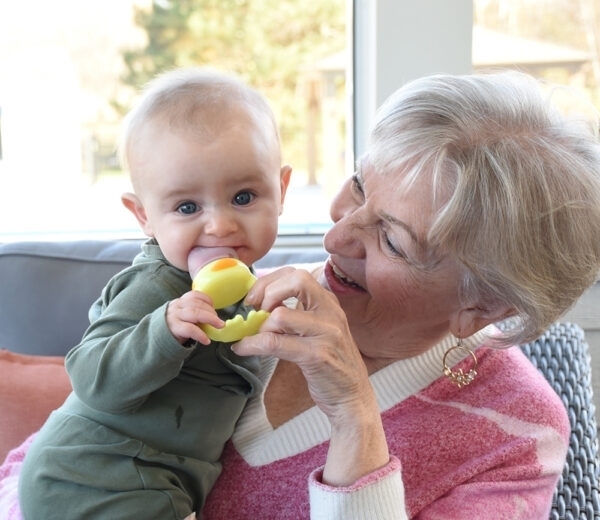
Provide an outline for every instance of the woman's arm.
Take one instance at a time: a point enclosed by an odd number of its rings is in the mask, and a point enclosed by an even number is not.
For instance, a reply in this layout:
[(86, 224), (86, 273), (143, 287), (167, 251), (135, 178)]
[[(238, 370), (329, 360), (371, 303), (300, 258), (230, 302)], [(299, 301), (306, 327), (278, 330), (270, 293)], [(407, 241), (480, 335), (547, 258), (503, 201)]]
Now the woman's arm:
[[(246, 299), (249, 304), (271, 311), (270, 318), (266, 321), (258, 335), (247, 337), (234, 346), (235, 353), (242, 355), (271, 355), (296, 363), (302, 371), (314, 402), (327, 416), (331, 425), (331, 440), (322, 478), (324, 484), (334, 486), (350, 486), (363, 477), (387, 465), (390, 459), (382, 423), (374, 392), (369, 380), (367, 369), (350, 332), (345, 314), (332, 294), (321, 287), (308, 272), (285, 267), (258, 280)], [(282, 302), (291, 297), (298, 298), (298, 309), (292, 309), (282, 306)]]

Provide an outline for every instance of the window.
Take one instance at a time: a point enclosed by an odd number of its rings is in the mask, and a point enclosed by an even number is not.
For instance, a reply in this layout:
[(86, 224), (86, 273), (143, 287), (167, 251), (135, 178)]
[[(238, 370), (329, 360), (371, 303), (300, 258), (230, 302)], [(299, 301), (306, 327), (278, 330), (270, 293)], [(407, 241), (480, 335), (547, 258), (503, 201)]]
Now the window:
[[(375, 109), (396, 87), (415, 77), (437, 72), (460, 73), (499, 67), (519, 68), (578, 90), (584, 98), (598, 105), (600, 11), (595, 0), (427, 0), (327, 0), (320, 2), (261, 0), (60, 0), (32, 0), (28, 2), (0, 2), (0, 241), (28, 239), (140, 237), (136, 221), (120, 204), (120, 194), (129, 188), (127, 177), (120, 172), (115, 157), (115, 141), (120, 119), (135, 95), (134, 84), (140, 84), (155, 71), (174, 65), (205, 64), (234, 71), (267, 95), (281, 124), (284, 159), (295, 167), (281, 222), (281, 234), (320, 234), (329, 227), (328, 203), (352, 168), (355, 156), (362, 154)], [(146, 48), (151, 36), (153, 50)]]
[(598, 54), (600, 47), (600, 10), (597, 0), (582, 0), (575, 2), (556, 0), (475, 0), (474, 5), (473, 38), (473, 66), (474, 70), (501, 69), (518, 69), (554, 84), (566, 86), (565, 95), (555, 99), (566, 110), (583, 110), (595, 112), (600, 102), (597, 86), (600, 81)]
[(280, 122), (285, 162), (294, 165), (291, 190), (281, 220), (282, 233), (321, 233), (329, 224), (327, 197), (334, 180), (345, 176), (345, 132), (347, 107), (345, 81), (347, 49), (345, 0), (317, 2), (262, 0), (69, 0), (0, 3), (0, 93), (2, 152), (0, 159), (0, 240), (142, 237), (134, 218), (120, 204), (120, 194), (130, 188), (127, 176), (120, 171), (115, 149), (120, 121), (141, 86), (156, 73), (175, 66), (208, 65), (239, 74), (268, 97)]

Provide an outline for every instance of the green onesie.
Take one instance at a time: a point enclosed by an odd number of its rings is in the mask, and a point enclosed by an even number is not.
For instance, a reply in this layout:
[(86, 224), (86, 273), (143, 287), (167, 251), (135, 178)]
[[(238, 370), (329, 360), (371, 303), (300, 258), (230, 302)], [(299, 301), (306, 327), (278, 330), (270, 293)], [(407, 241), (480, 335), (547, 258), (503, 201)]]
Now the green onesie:
[[(175, 268), (167, 262), (155, 241), (149, 240), (130, 266), (111, 279), (90, 311), (91, 324), (79, 345), (73, 348), (66, 357), (66, 365), (74, 390), (61, 407), (53, 412), (38, 434), (25, 459), (18, 487), (24, 519), (67, 520), (154, 518), (162, 520), (184, 518), (191, 513), (200, 511), (206, 496), (219, 474), (221, 453), (249, 396), (258, 389), (258, 358), (240, 358), (224, 343), (180, 345), (167, 328), (165, 315), (168, 302), (190, 290), (190, 274)], [(225, 319), (238, 312), (239, 304), (218, 313)]]

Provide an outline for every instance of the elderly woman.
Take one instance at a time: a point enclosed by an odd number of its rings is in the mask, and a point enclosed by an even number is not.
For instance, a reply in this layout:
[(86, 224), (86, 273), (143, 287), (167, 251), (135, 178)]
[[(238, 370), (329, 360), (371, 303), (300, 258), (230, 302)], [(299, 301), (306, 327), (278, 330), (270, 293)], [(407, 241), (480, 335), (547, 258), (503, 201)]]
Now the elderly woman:
[[(565, 411), (558, 397), (518, 348), (504, 348), (533, 339), (564, 313), (596, 278), (600, 269), (600, 148), (593, 133), (583, 125), (569, 123), (550, 107), (533, 80), (523, 75), (506, 73), (476, 76), (433, 76), (404, 85), (379, 110), (368, 150), (330, 208), (334, 224), (323, 242), (330, 256), (325, 265), (307, 270), (288, 267), (264, 275), (246, 298), (252, 304), (272, 312), (259, 333), (234, 345), (237, 355), (264, 355), (261, 375), (266, 389), (248, 404), (223, 455), (223, 472), (205, 504), (202, 518), (210, 520), (253, 518), (386, 519), (547, 519), (556, 482), (564, 464), (569, 428)], [(140, 517), (152, 519), (152, 511), (140, 511)], [(298, 305), (281, 305), (294, 297)]]
[[(582, 125), (567, 122), (551, 108), (533, 80), (517, 73), (473, 76), (433, 76), (404, 85), (379, 110), (368, 151), (331, 206), (333, 225), (323, 242), (331, 257), (311, 275), (288, 267), (262, 277), (247, 298), (253, 305), (273, 311), (260, 334), (244, 339), (233, 348), (240, 355), (268, 355), (264, 368), (265, 392), (248, 405), (223, 458), (224, 471), (208, 499), (203, 519), (239, 518), (412, 519), (548, 519), (553, 492), (564, 464), (569, 428), (563, 404), (518, 348), (499, 348), (532, 340), (564, 313), (596, 278), (600, 269), (600, 149), (595, 136)], [(297, 309), (279, 306), (289, 296), (299, 300)], [(503, 321), (511, 327), (502, 332), (492, 324)]]

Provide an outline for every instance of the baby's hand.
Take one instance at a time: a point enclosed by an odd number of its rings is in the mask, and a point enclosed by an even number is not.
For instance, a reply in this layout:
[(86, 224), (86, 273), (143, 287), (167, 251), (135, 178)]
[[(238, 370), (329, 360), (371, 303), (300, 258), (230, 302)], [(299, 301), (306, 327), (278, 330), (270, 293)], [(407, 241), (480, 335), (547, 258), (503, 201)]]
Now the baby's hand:
[(204, 293), (197, 291), (189, 291), (180, 297), (170, 302), (167, 307), (166, 320), (168, 328), (181, 344), (185, 343), (189, 339), (195, 340), (207, 346), (211, 341), (204, 331), (197, 325), (202, 324), (208, 324), (221, 329), (225, 324), (218, 316), (209, 297)]

